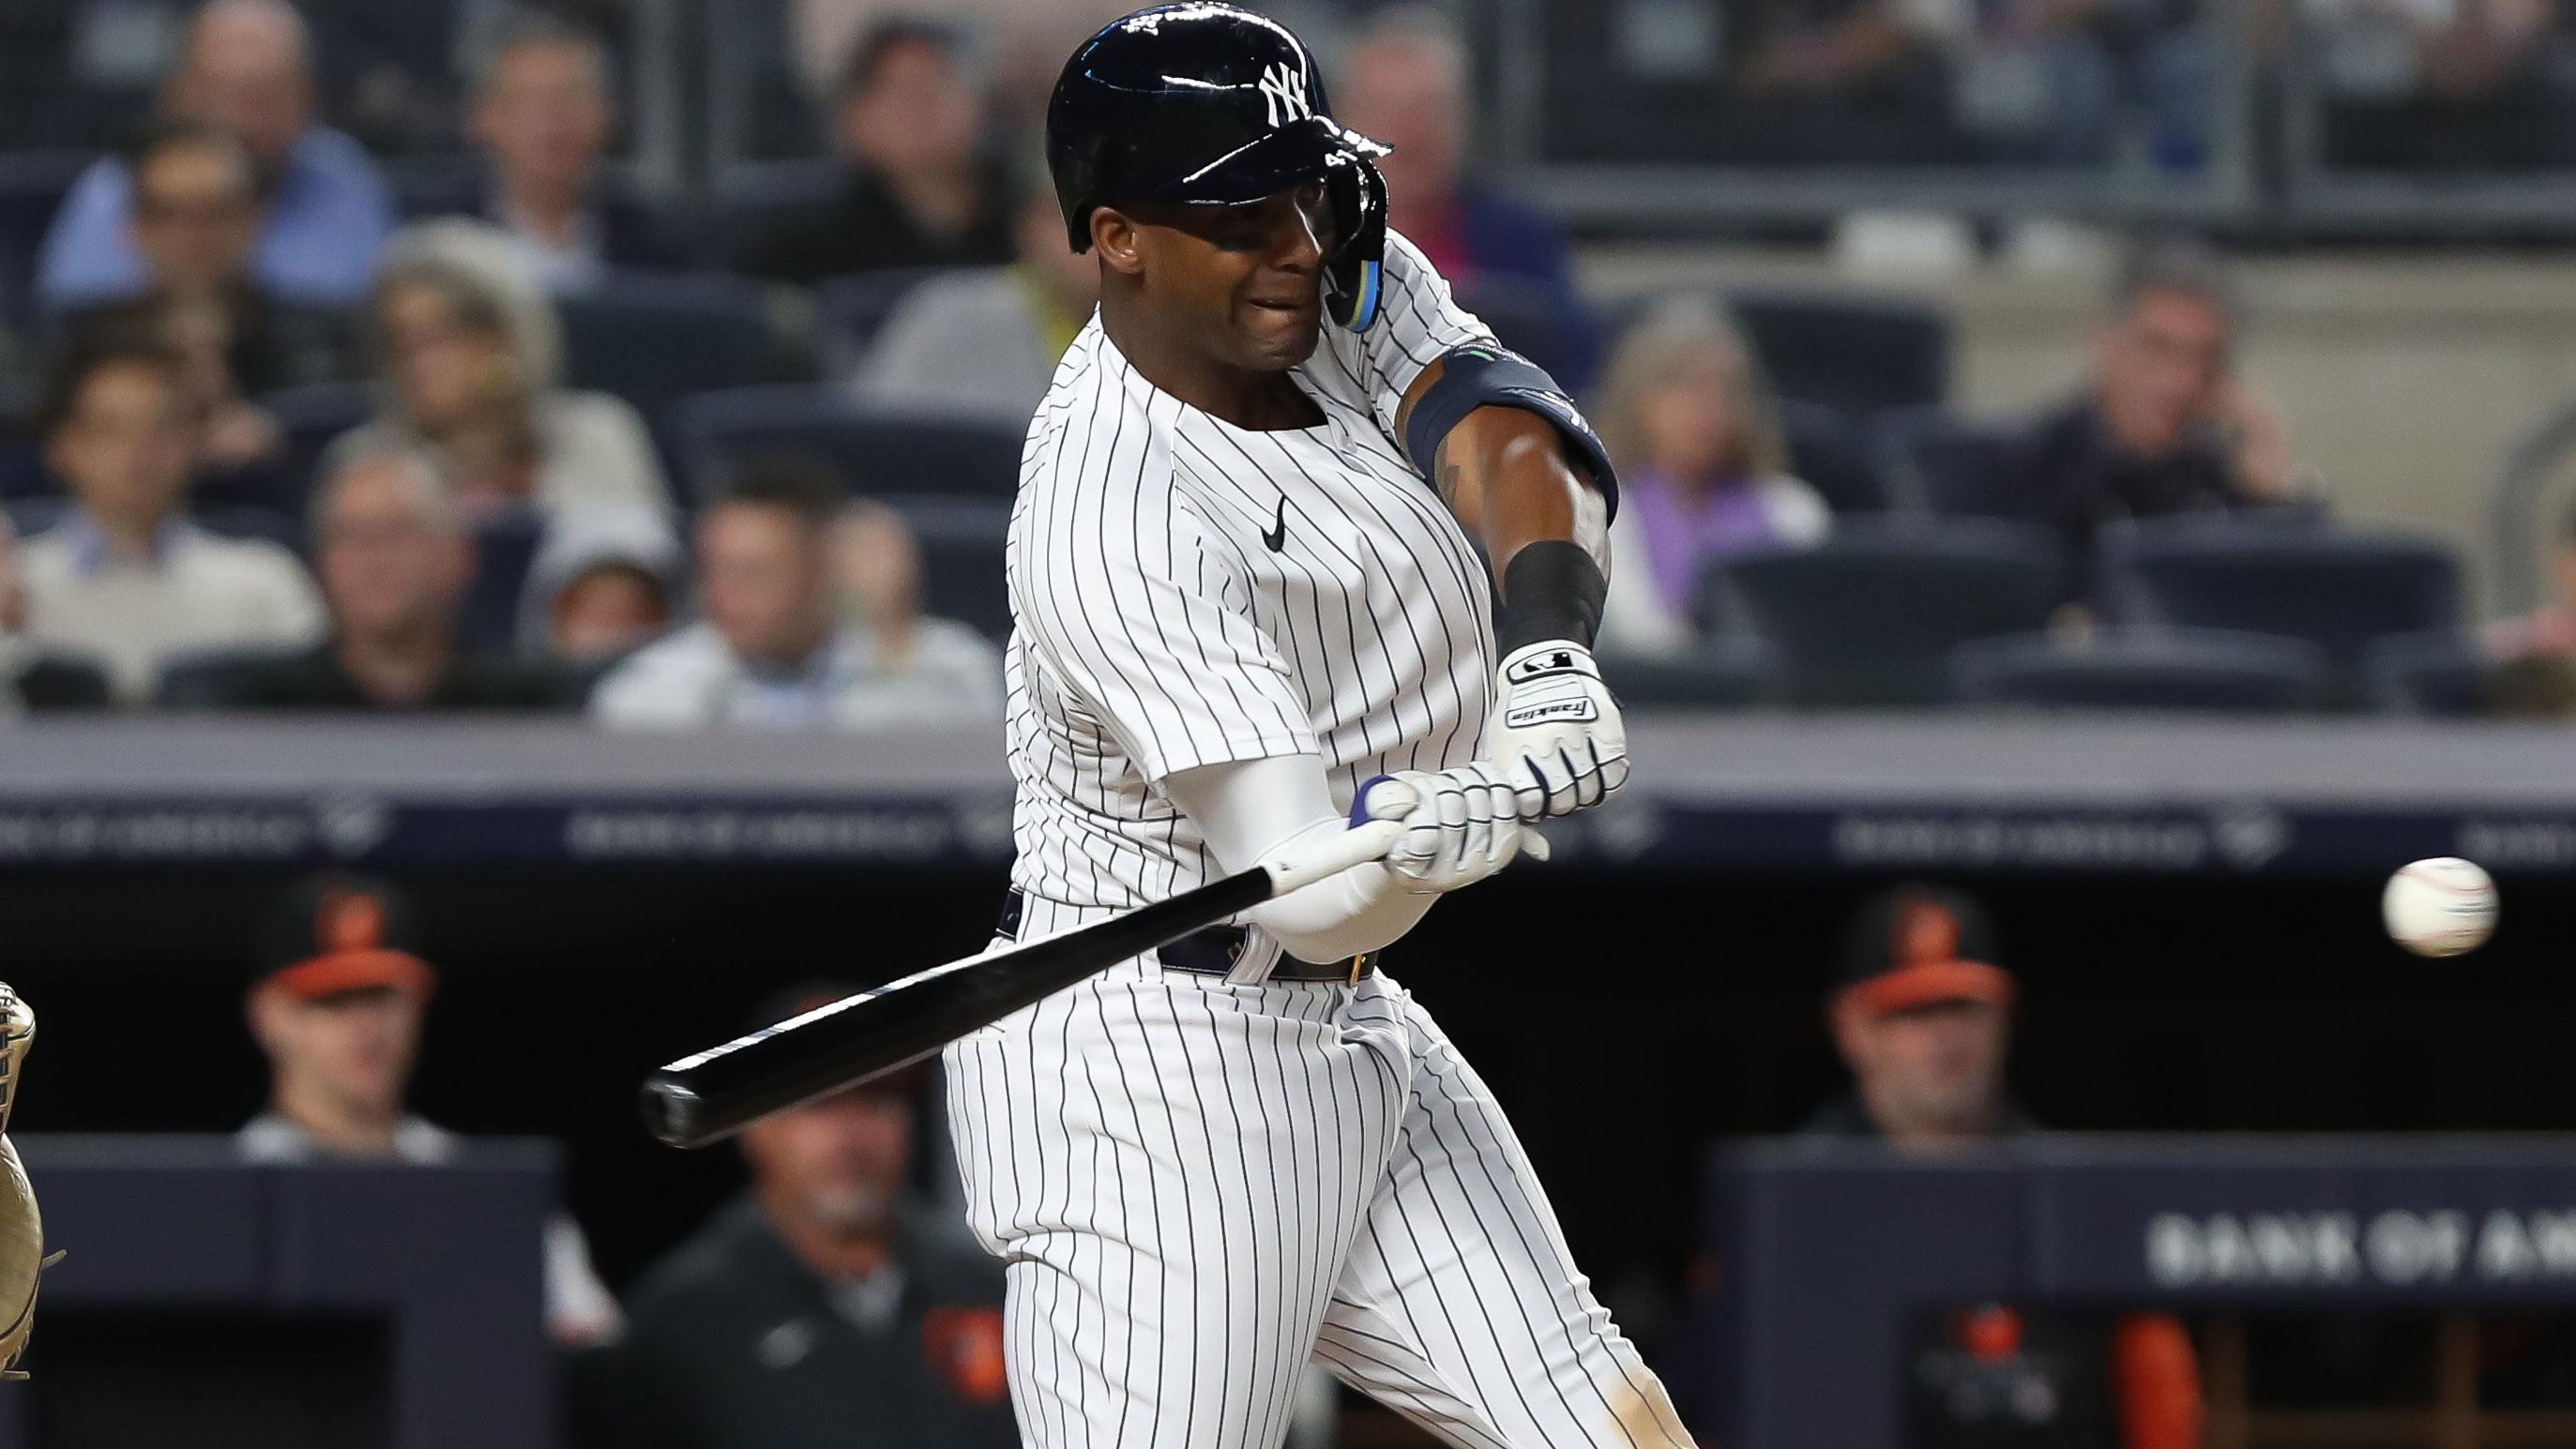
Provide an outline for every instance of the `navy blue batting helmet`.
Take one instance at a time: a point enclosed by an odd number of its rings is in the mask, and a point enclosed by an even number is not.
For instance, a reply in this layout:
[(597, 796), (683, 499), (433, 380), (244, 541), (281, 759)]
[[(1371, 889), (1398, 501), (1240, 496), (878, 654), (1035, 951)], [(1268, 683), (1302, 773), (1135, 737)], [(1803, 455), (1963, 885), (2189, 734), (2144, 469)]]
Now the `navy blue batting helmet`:
[(1386, 227), (1386, 186), (1373, 160), (1391, 149), (1332, 120), (1314, 56), (1292, 32), (1274, 20), (1222, 3), (1179, 3), (1140, 10), (1106, 26), (1077, 49), (1058, 80), (1048, 111), (1048, 160), (1074, 251), (1089, 250), (1089, 217), (1096, 208), (1136, 197), (1215, 206), (1251, 203), (1318, 180), (1326, 184), (1339, 226), (1324, 268), (1325, 306), (1336, 322), (1357, 332), (1375, 320)]

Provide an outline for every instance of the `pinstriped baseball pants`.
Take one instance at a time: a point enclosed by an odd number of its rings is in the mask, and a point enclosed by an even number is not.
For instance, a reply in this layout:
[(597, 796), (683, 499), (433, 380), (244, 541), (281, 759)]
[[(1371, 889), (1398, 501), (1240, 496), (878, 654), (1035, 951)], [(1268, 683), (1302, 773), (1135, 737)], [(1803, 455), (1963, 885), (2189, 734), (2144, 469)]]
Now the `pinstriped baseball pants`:
[(1663, 1390), (1588, 1291), (1521, 1148), (1481, 1080), (1409, 994), (1390, 980), (1241, 986), (1129, 962), (948, 1047), (949, 1102), (971, 1226), (1007, 1266), (1007, 1365), (1023, 1442), (1046, 1449), (1269, 1449), (1282, 1441), (1299, 1381), (1311, 1361), (1453, 1444), (1483, 1449), (1657, 1449), (1690, 1443)]

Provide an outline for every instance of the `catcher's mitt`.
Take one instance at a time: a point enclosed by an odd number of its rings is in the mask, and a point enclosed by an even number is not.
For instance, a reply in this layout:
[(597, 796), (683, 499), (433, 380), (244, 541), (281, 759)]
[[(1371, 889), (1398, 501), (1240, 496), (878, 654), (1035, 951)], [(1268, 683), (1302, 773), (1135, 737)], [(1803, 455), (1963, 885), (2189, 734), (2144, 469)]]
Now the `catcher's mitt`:
[(45, 1256), (41, 1221), (35, 1196), (14, 1148), (5, 1135), (35, 1027), (32, 1011), (10, 986), (0, 983), (0, 1170), (0, 1256), (0, 1378), (23, 1379), (28, 1375), (14, 1367), (31, 1337), (38, 1282), (42, 1270), (62, 1255)]

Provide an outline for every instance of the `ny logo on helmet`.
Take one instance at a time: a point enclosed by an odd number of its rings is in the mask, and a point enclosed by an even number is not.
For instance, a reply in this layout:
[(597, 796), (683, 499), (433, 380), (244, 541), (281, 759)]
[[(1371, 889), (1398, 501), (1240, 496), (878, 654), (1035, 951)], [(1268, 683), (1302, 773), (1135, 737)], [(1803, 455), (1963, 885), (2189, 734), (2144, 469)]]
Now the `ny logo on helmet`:
[(1308, 97), (1306, 79), (1302, 71), (1280, 61), (1269, 66), (1259, 81), (1259, 89), (1264, 98), (1268, 124), (1276, 128), (1285, 122), (1311, 118), (1312, 110)]

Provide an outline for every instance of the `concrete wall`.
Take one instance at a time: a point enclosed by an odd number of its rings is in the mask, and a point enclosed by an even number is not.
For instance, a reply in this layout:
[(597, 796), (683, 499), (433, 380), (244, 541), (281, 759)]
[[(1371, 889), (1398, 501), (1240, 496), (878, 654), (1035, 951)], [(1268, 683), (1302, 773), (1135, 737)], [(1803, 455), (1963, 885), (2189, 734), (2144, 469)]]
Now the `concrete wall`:
[[(2481, 582), (2490, 548), (2487, 503), (2508, 448), (2555, 410), (2576, 401), (2576, 260), (2450, 255), (2249, 259), (2239, 272), (2252, 320), (2240, 352), (2240, 369), (2282, 407), (2297, 449), (2342, 513), (2355, 520), (2434, 531), (2452, 542)], [(2095, 274), (2023, 274), (1994, 266), (1957, 276), (1863, 276), (1835, 269), (1820, 253), (1605, 245), (1584, 255), (1586, 285), (1609, 299), (1661, 287), (1705, 283), (1852, 288), (1937, 301), (1957, 320), (1954, 389), (1968, 409), (2016, 409), (2064, 394), (2087, 367), (2086, 333), (2101, 295)], [(2493, 605), (2481, 583), (2471, 605), (2483, 614)]]

